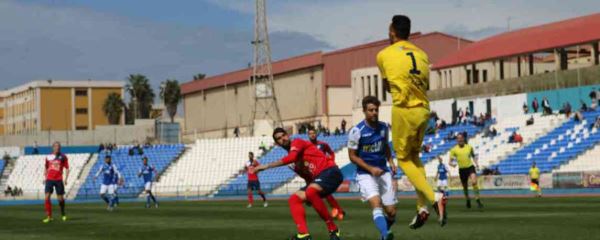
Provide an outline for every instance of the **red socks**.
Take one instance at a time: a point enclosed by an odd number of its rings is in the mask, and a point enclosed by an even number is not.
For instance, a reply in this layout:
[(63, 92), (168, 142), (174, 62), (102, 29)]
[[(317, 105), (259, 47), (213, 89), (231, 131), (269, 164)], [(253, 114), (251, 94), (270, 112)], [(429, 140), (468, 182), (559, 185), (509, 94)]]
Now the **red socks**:
[(48, 217), (52, 217), (52, 207), (51, 203), (50, 198), (46, 198), (45, 201), (45, 208), (46, 214)]
[(306, 222), (305, 210), (303, 204), (303, 200), (295, 194), (292, 194), (289, 199), (288, 201), (292, 217), (297, 227), (297, 230), (299, 234), (307, 234), (308, 230)]
[(254, 200), (253, 199), (253, 194), (252, 192), (248, 192), (248, 200), (249, 204), (253, 204)]
[(327, 201), (332, 208), (336, 208), (337, 209), (341, 212), (342, 210), (341, 206), (339, 204), (333, 196), (334, 195), (328, 195), (326, 198)]
[(331, 217), (325, 204), (322, 200), (319, 194), (319, 191), (313, 188), (309, 187), (308, 187), (306, 191), (306, 195), (307, 199), (312, 205), (312, 206), (316, 211), (318, 214), (325, 222), (329, 231), (333, 231), (337, 229), (337, 227), (333, 221), (332, 217)]

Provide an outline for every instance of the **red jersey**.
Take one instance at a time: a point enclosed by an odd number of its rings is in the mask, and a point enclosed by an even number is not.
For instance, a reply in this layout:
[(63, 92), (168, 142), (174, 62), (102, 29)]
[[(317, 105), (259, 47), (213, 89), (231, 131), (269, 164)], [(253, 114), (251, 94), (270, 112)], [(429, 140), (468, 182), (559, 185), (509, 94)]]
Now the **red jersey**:
[(312, 178), (314, 178), (319, 175), (322, 171), (332, 167), (336, 166), (335, 162), (330, 160), (329, 158), (314, 145), (310, 141), (306, 141), (301, 139), (296, 139), (292, 141), (288, 155), (280, 160), (285, 164), (295, 163), (295, 167), (300, 167), (305, 168)]
[(258, 174), (255, 172), (254, 171), (255, 168), (260, 165), (258, 161), (256, 160), (255, 160), (252, 162), (248, 161), (245, 166), (247, 171), (248, 181), (258, 181)]
[(331, 148), (326, 142), (318, 141), (317, 139), (316, 143), (313, 143), (316, 147), (330, 158), (330, 160), (335, 161), (335, 153)]
[(46, 156), (45, 163), (45, 168), (47, 171), (46, 180), (61, 181), (63, 180), (63, 169), (69, 169), (68, 158), (63, 154), (51, 154)]

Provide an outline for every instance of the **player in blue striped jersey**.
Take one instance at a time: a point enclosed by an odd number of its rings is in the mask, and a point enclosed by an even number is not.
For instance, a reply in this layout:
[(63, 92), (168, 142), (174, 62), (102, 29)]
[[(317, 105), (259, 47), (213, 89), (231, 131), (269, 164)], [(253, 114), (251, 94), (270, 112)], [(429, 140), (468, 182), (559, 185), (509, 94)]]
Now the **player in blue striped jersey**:
[(100, 197), (106, 202), (107, 206), (107, 210), (111, 211), (114, 209), (115, 199), (115, 190), (113, 184), (115, 177), (120, 178), (122, 177), (116, 166), (112, 162), (112, 157), (109, 155), (105, 155), (105, 162), (100, 168), (94, 178), (94, 182), (102, 173), (102, 182), (100, 190)]
[(146, 199), (146, 208), (150, 208), (151, 204), (150, 201), (152, 200), (154, 204), (155, 207), (158, 208), (159, 204), (152, 192), (152, 184), (155, 175), (159, 175), (155, 167), (153, 166), (148, 165), (148, 159), (145, 155), (143, 158), (143, 165), (140, 170), (138, 174), (138, 177), (143, 177), (145, 190), (146, 194), (147, 194)]

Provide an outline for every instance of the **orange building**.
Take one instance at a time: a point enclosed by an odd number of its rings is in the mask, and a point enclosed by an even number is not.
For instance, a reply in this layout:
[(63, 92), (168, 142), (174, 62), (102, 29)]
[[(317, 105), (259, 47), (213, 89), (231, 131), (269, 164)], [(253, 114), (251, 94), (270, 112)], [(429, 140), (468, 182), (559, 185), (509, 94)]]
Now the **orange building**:
[[(0, 134), (11, 135), (33, 133), (39, 131), (92, 130), (98, 125), (109, 125), (108, 118), (103, 112), (102, 107), (108, 95), (114, 92), (124, 97), (124, 82), (116, 81), (97, 81), (93, 80), (83, 81), (66, 81), (44, 80), (33, 82), (0, 92)], [(125, 124), (122, 116), (120, 124)]]

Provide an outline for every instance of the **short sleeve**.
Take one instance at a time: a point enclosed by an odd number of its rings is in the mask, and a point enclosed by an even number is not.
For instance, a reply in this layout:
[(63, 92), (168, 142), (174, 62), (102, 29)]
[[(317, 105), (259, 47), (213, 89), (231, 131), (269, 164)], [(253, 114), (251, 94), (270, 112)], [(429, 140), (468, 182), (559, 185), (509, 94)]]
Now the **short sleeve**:
[(359, 129), (355, 127), (353, 127), (350, 131), (348, 137), (348, 148), (353, 150), (357, 150), (358, 148), (361, 135)]

